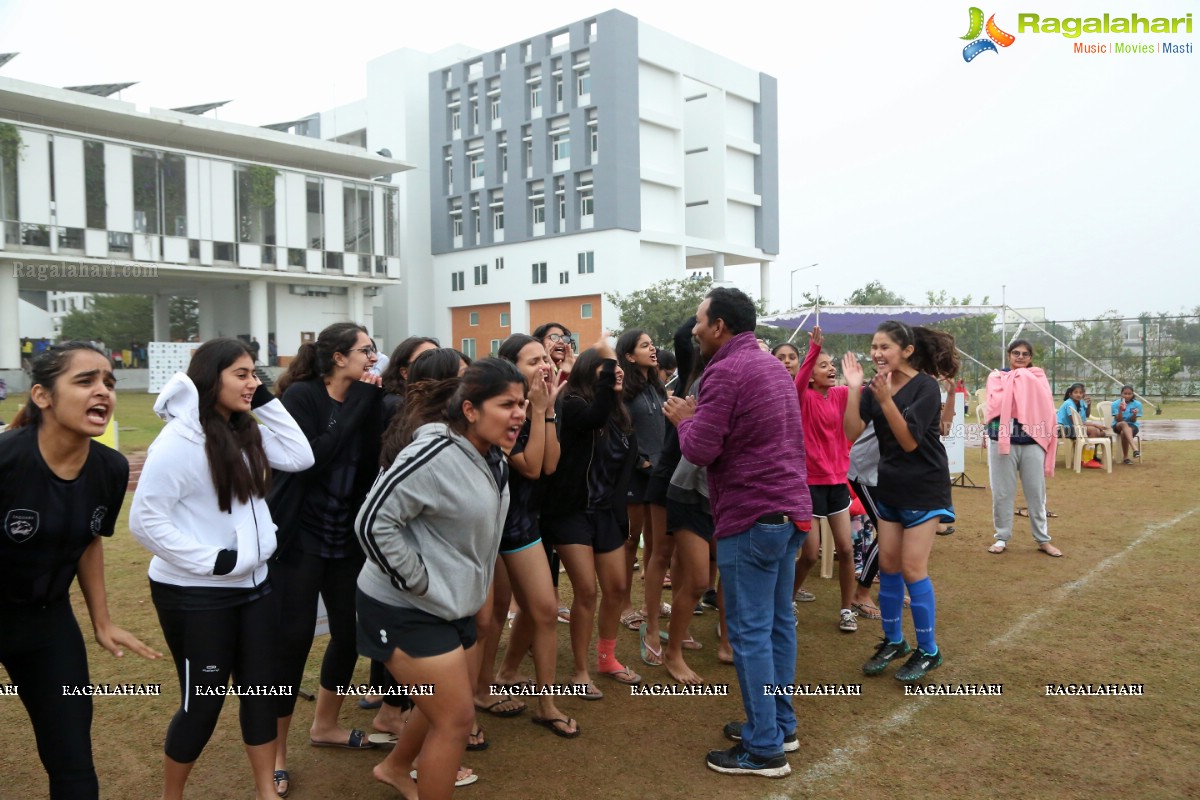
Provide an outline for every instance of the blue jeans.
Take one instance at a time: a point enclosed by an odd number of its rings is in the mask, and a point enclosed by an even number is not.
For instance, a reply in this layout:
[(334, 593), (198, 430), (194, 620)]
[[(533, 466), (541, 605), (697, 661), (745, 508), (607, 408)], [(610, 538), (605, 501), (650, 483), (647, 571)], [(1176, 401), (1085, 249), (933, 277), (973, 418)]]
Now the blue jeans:
[(717, 540), (717, 563), (724, 591), (726, 620), (747, 721), (741, 730), (744, 749), (757, 756), (769, 757), (783, 753), (783, 738), (797, 727), (791, 695), (771, 696), (766, 693), (765, 687), (794, 684), (797, 652), (795, 619), (792, 604), (792, 590), (797, 552), (806, 535), (789, 522), (775, 525), (757, 523), (742, 533)]

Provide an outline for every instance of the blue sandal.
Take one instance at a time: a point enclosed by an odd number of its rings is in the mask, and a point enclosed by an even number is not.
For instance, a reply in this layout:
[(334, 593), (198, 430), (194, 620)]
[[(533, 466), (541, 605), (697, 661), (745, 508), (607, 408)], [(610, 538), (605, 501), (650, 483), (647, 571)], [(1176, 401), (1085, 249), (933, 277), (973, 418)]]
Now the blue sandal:
[[(286, 798), (290, 790), (290, 778), (287, 770), (274, 770), (273, 775), (273, 780), (275, 787), (276, 794), (281, 798)], [(281, 792), (280, 787), (281, 782), (289, 784)]]

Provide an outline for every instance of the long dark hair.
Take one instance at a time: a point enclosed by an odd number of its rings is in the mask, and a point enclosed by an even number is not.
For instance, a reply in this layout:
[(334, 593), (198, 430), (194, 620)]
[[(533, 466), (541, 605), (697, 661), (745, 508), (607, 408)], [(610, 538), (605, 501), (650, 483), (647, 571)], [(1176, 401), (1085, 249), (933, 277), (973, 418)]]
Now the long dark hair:
[(413, 353), (423, 344), (431, 344), (435, 347), (440, 347), (439, 341), (435, 338), (429, 337), (413, 336), (405, 339), (393, 350), (388, 363), (381, 376), (381, 388), (389, 394), (404, 395), (406, 380), (403, 371), (411, 366)]
[(908, 365), (917, 370), (933, 376), (951, 379), (958, 374), (960, 363), (953, 336), (944, 332), (921, 326), (911, 327), (901, 321), (889, 320), (880, 324), (876, 331), (886, 333), (902, 350), (910, 345), (914, 347), (913, 354), (907, 358)]
[(1076, 388), (1082, 389), (1086, 391), (1084, 384), (1076, 382), (1070, 385), (1066, 390), (1063, 398), (1064, 402), (1071, 400), (1071, 395)]
[(276, 382), (276, 396), (280, 398), (292, 383), (331, 375), (335, 367), (334, 354), (339, 353), (346, 355), (354, 347), (360, 333), (368, 333), (364, 326), (351, 322), (340, 322), (328, 326), (320, 332), (315, 343), (302, 344), (283, 375)]
[[(595, 396), (596, 371), (600, 368), (604, 359), (595, 348), (589, 348), (577, 357), (566, 384), (560, 396), (562, 398), (573, 396), (581, 398), (590, 405)], [(612, 413), (612, 418), (622, 430), (628, 431), (632, 428), (628, 411), (620, 395), (618, 395)]]
[(622, 395), (625, 402), (629, 403), (642, 393), (647, 385), (651, 386), (659, 396), (665, 398), (666, 392), (657, 369), (653, 367), (648, 368), (644, 375), (641, 366), (632, 364), (625, 357), (634, 353), (640, 336), (648, 335), (646, 330), (634, 328), (623, 333), (618, 339), (615, 349), (618, 362), (625, 374)]
[(528, 345), (534, 343), (544, 346), (542, 339), (529, 335), (521, 333), (514, 333), (504, 340), (498, 349), (497, 356), (513, 364), (517, 364), (520, 352)]
[[(31, 386), (40, 385), (53, 396), (57, 379), (68, 370), (77, 352), (88, 351), (104, 356), (109, 362), (109, 369), (112, 370), (112, 363), (101, 349), (87, 342), (79, 341), (71, 341), (64, 344), (50, 347), (34, 359), (31, 366)], [(43, 420), (42, 411), (34, 402), (31, 389), (29, 398), (9, 424), (9, 429), (16, 429), (28, 426), (39, 427)]]
[(207, 341), (193, 353), (187, 372), (199, 395), (199, 421), (205, 436), (205, 449), (210, 473), (218, 498), (219, 509), (223, 512), (230, 512), (234, 498), (241, 503), (249, 502), (252, 497), (264, 497), (269, 489), (270, 470), (257, 421), (249, 413), (233, 412), (227, 421), (216, 406), (222, 389), (222, 372), (246, 355), (253, 362), (252, 348), (236, 338), (224, 337)]
[(417, 428), (429, 422), (446, 421), (445, 408), (459, 383), (458, 375), (464, 361), (459, 352), (448, 347), (425, 351), (410, 366), (405, 392), (405, 404), (402, 412), (396, 413), (392, 418), (382, 440), (380, 463), (383, 468), (389, 467), (401, 451), (410, 443)]

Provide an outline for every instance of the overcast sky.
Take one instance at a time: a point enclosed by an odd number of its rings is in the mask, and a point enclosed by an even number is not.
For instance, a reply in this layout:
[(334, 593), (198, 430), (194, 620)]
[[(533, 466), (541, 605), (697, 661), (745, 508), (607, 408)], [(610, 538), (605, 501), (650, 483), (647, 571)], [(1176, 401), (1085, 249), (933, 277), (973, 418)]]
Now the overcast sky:
[[(1054, 0), (980, 7), (1017, 40), (1009, 47), (963, 62), (969, 3), (781, 3), (746, 0), (732, 4), (631, 0), (618, 8), (662, 29), (779, 79), (781, 163), (781, 252), (773, 269), (772, 308), (789, 305), (789, 270), (817, 262), (820, 266), (794, 274), (796, 297), (820, 284), (822, 295), (838, 302), (867, 281), (877, 280), (915, 302), (931, 288), (998, 302), (1005, 284), (1010, 306), (1045, 308), (1049, 319), (1089, 318), (1112, 308), (1123, 313), (1190, 311), (1200, 300), (1200, 10), (1195, 2), (1168, 0), (1101, 2)], [(0, 0), (0, 52), (21, 52), (1, 75), (55, 86), (140, 80), (121, 97), (144, 107), (169, 107), (232, 99), (218, 116), (255, 125), (288, 119), (364, 97), (366, 60), (403, 46), (432, 52), (459, 42), (487, 51), (593, 15), (612, 6), (569, 0), (537, 5), (463, 0), (448, 4), (383, 3), (348, 0), (319, 5), (213, 0), (197, 5), (142, 0)], [(1043, 17), (1100, 16), (1180, 17), (1194, 11), (1193, 34), (1089, 35), (1072, 40), (1057, 34), (1018, 32), (1016, 14), (1034, 11)], [(1072, 53), (1072, 42), (1191, 43), (1191, 55), (1086, 55)], [(729, 275), (757, 293), (757, 269), (740, 268)]]

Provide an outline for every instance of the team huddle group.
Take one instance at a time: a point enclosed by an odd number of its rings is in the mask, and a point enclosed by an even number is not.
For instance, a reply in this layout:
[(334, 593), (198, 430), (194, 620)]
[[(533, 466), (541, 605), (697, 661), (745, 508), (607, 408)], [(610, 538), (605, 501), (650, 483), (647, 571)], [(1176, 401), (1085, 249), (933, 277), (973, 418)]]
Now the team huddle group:
[[(362, 325), (332, 324), (298, 351), (272, 393), (258, 381), (251, 347), (233, 337), (206, 341), (160, 392), (154, 409), (167, 423), (150, 448), (132, 500), (129, 528), (150, 554), (149, 591), (180, 680), (180, 706), (166, 726), (162, 797), (178, 799), (218, 720), (225, 694), (211, 687), (289, 687), (288, 693), (238, 691), (242, 737), (259, 800), (285, 796), (294, 788), (287, 762), (289, 729), (322, 597), (330, 629), (308, 742), (320, 747), (392, 748), (372, 773), (407, 798), (442, 798), (478, 778), (461, 764), (464, 752), (489, 746), (479, 718), (522, 714), (560, 738), (577, 738), (585, 729), (555, 704), (564, 685), (586, 700), (602, 700), (606, 681), (637, 685), (633, 657), (687, 686), (704, 683), (684, 657), (701, 646), (687, 629), (701, 602), (721, 609), (719, 660), (735, 665), (746, 719), (723, 727), (733, 747), (708, 753), (705, 763), (719, 773), (782, 776), (790, 772), (785, 753), (799, 749), (791, 696), (763, 688), (794, 685), (796, 656), (794, 596), (817, 557), (812, 517), (828, 519), (838, 552), (842, 601), (836, 625), (849, 633), (863, 616), (882, 621), (883, 636), (862, 670), (875, 675), (902, 659), (895, 678), (915, 682), (943, 662), (935, 636), (935, 598), (927, 567), (936, 528), (954, 520), (942, 433), (946, 420), (938, 381), (954, 379), (959, 365), (951, 336), (889, 320), (872, 337), (870, 379), (853, 353), (835, 362), (814, 329), (806, 355), (786, 343), (769, 352), (755, 336), (755, 305), (737, 289), (716, 288), (675, 334), (673, 355), (637, 329), (576, 352), (567, 328), (553, 322), (503, 341), (497, 356), (473, 361), (429, 338), (409, 338), (384, 360)], [(100, 644), (114, 654), (161, 655), (108, 618), (101, 537), (112, 535), (130, 474), (125, 457), (91, 439), (105, 430), (116, 404), (112, 363), (91, 344), (75, 342), (51, 348), (34, 360), (30, 399), (0, 442), (0, 611), (0, 656), (29, 713), (54, 800), (99, 796), (90, 742), (91, 697), (63, 695), (61, 686), (88, 683), (86, 652), (67, 594), (77, 576)], [(340, 726), (339, 715), (360, 654), (372, 660), (370, 683), (381, 695), (372, 735)], [(860, 503), (877, 534), (856, 581), (850, 522), (851, 503)], [(641, 539), (646, 604), (635, 609), (629, 590)], [(557, 623), (569, 622), (571, 664), (560, 674), (557, 662)], [(638, 655), (617, 654), (620, 627), (638, 631)], [(569, 608), (558, 599), (560, 561), (573, 589)], [(900, 622), (909, 604), (917, 643), (907, 643)], [(505, 618), (512, 620), (507, 651), (498, 652)], [(660, 600), (668, 573), (675, 613)], [(878, 572), (878, 607), (868, 592)], [(409, 696), (396, 687), (432, 686)]]

